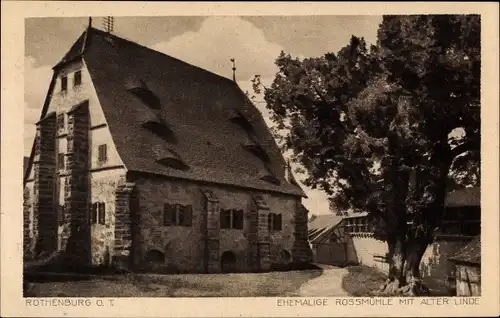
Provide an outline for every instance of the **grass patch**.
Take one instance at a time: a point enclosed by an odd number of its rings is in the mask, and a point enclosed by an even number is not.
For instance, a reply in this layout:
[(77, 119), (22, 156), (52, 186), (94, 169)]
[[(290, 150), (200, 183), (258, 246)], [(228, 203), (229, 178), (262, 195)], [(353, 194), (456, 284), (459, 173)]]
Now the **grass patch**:
[(183, 274), (175, 275), (145, 274), (115, 275), (112, 280), (108, 279), (93, 278), (89, 280), (38, 282), (31, 282), (29, 292), (24, 296), (31, 297), (267, 297), (286, 295), (295, 292), (302, 284), (322, 274), (322, 270), (316, 269), (309, 269), (263, 273), (206, 274)]
[(373, 296), (373, 292), (379, 289), (386, 279), (386, 275), (374, 268), (363, 265), (353, 266), (347, 267), (349, 273), (343, 277), (342, 284), (342, 288), (347, 292), (353, 296), (360, 297)]

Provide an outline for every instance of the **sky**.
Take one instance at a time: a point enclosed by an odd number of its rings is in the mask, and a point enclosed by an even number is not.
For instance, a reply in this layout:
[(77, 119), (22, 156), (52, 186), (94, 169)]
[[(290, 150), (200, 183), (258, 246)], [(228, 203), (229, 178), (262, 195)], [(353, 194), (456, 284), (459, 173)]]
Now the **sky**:
[[(281, 51), (299, 57), (310, 57), (321, 56), (328, 52), (336, 52), (347, 44), (352, 35), (363, 37), (370, 43), (375, 43), (378, 26), (382, 19), (382, 16), (211, 16), (205, 17), (173, 16), (171, 17), (115, 17), (114, 31), (116, 35), (144, 45), (226, 77), (232, 78), (232, 65), (229, 59), (234, 58), (236, 65), (236, 79), (243, 91), (252, 91), (251, 80), (254, 75), (260, 75), (263, 83), (271, 83), (276, 72), (274, 61)], [(35, 132), (34, 124), (39, 118), (52, 74), (52, 68), (62, 57), (88, 25), (88, 17), (82, 18), (26, 18), (25, 29), (25, 100), (24, 154), (29, 157)], [(309, 197), (303, 201), (312, 214), (325, 214), (330, 213), (326, 195), (321, 191), (301, 186)], [(272, 125), (264, 103), (259, 101), (256, 105), (262, 113), (268, 125)], [(97, 28), (102, 28), (102, 17), (92, 17), (92, 25)], [(300, 181), (305, 177), (296, 173), (296, 178)]]

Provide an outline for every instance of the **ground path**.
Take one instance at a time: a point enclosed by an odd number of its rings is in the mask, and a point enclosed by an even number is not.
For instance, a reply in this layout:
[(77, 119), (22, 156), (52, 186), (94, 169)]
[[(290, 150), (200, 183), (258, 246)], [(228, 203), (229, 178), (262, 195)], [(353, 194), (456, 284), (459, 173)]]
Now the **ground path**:
[(342, 278), (348, 273), (347, 269), (328, 265), (318, 264), (314, 264), (319, 267), (322, 268), (323, 272), (321, 275), (308, 281), (302, 285), (297, 292), (298, 296), (311, 297), (346, 297), (350, 296), (347, 292), (342, 289)]

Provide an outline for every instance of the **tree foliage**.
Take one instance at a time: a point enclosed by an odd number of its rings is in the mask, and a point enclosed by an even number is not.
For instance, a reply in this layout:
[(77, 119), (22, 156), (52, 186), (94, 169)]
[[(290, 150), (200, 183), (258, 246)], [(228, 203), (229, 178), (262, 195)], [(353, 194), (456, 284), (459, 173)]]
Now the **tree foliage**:
[[(424, 15), (420, 16), (385, 16), (379, 27), (377, 44), (369, 47), (363, 38), (352, 36), (349, 43), (337, 53), (327, 53), (323, 56), (300, 60), (282, 52), (276, 60), (278, 71), (272, 84), (262, 91), (276, 129), (281, 133), (276, 135), (283, 150), (292, 152), (292, 161), (298, 162), (309, 173), (304, 184), (322, 190), (329, 194), (332, 206), (339, 210), (367, 211), (379, 226), (380, 238), (405, 237), (406, 244), (410, 238), (425, 237), (429, 243), (433, 230), (438, 225), (447, 189), (477, 183), (479, 179), (480, 135), (480, 17), (473, 15)], [(259, 94), (262, 87), (258, 75), (254, 80), (254, 90)]]

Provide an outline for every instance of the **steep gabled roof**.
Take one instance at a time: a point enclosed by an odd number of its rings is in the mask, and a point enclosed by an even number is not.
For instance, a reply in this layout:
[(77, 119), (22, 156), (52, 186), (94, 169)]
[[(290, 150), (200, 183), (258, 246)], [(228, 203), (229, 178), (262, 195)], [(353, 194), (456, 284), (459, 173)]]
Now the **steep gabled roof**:
[(478, 236), (473, 239), (456, 253), (448, 259), (452, 261), (472, 264), (481, 264), (481, 243), (480, 236)]
[(339, 226), (343, 219), (343, 217), (332, 213), (333, 214), (320, 215), (316, 216), (313, 220), (309, 222), (308, 227), (308, 231), (309, 241), (313, 242), (321, 238), (325, 233), (329, 233), (333, 229)]
[[(146, 47), (90, 27), (75, 43), (63, 60), (69, 60), (83, 50), (83, 57), (94, 85), (116, 147), (121, 158), (128, 170), (180, 178), (239, 186), (300, 196), (306, 196), (301, 188), (285, 180), (285, 162), (259, 111), (249, 100), (235, 82)], [(244, 148), (249, 132), (255, 138), (269, 159), (269, 163), (263, 162), (262, 158)], [(162, 164), (157, 155), (158, 144), (163, 146), (170, 161), (176, 158), (185, 165), (185, 169), (180, 169), (168, 164)], [(241, 114), (253, 128), (251, 133), (234, 121), (234, 113)], [(279, 183), (260, 178), (258, 176), (267, 175), (270, 167)], [(167, 138), (161, 138), (161, 124), (172, 135)]]

